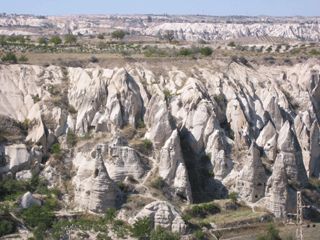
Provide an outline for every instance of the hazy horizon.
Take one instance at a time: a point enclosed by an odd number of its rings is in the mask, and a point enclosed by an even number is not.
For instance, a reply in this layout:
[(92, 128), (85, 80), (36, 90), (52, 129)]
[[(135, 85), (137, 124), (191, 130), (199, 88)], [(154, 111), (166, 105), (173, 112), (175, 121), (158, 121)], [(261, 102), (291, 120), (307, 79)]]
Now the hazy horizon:
[(294, 17), (298, 16), (307, 17), (315, 17), (319, 16), (320, 0), (307, 0), (303, 1), (299, 0), (271, 0), (267, 1), (261, 0), (227, 0), (223, 1), (217, 0), (170, 0), (165, 0), (154, 2), (146, 0), (120, 0), (116, 2), (103, 2), (99, 0), (83, 1), (85, 0), (71, 0), (67, 1), (57, 0), (42, 0), (44, 1), (34, 0), (25, 1), (19, 0), (12, 0), (9, 2), (0, 3), (1, 12), (9, 14), (26, 14), (52, 16), (81, 15), (144, 15), (148, 14), (157, 15), (195, 15), (218, 16), (242, 16), (257, 17), (262, 16), (285, 17)]

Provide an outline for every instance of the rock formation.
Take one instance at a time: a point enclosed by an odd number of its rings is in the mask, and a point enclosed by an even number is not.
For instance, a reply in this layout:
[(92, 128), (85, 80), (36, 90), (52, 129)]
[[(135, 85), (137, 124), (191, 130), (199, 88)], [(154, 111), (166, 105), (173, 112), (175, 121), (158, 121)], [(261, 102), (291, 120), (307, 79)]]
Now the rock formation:
[(170, 203), (163, 201), (156, 201), (151, 203), (146, 206), (137, 214), (133, 220), (130, 221), (134, 222), (140, 218), (148, 217), (152, 222), (155, 229), (158, 226), (169, 230), (175, 232), (181, 233), (185, 233), (186, 231), (186, 225), (178, 211)]
[(109, 176), (106, 168), (103, 161), (101, 153), (101, 149), (98, 145), (96, 152), (96, 157), (93, 162), (94, 162), (93, 167), (89, 173), (87, 178), (85, 178), (85, 174), (80, 171), (84, 169), (79, 169), (77, 175), (74, 179), (75, 189), (75, 202), (80, 210), (88, 210), (94, 212), (100, 213), (106, 211), (107, 208), (111, 208), (116, 206), (117, 195), (119, 191), (115, 183), (111, 180)]

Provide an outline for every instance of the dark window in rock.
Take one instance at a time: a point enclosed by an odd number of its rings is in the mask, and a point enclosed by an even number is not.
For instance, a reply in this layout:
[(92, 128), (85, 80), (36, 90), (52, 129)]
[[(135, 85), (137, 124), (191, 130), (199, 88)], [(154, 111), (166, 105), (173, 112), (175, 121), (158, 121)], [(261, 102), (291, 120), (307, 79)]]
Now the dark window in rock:
[(258, 195), (255, 195), (255, 198), (258, 198)]
[(94, 177), (97, 177), (99, 173), (99, 171), (100, 170), (96, 169), (95, 168)]
[(260, 183), (258, 183), (257, 186), (262, 186), (262, 184)]

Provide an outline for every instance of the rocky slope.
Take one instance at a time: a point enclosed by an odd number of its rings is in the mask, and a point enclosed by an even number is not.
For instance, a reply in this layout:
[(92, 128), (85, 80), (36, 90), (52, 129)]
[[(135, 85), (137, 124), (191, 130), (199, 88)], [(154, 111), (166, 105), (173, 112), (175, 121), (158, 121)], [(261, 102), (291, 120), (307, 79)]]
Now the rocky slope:
[(320, 41), (320, 32), (319, 17), (313, 17), (306, 18), (299, 17), (240, 17), (186, 16), (128, 15), (101, 15), (73, 16), (51, 16), (47, 17), (43, 16), (23, 15), (0, 15), (0, 34), (10, 35), (13, 34), (19, 35), (60, 34), (65, 34), (69, 33), (86, 35), (109, 32), (119, 28), (124, 29), (134, 35), (141, 35), (157, 37), (163, 37), (168, 31), (172, 31), (177, 40), (197, 41), (202, 39), (207, 41), (236, 39), (249, 37), (253, 38), (270, 37), (284, 38), (297, 40)]
[[(295, 191), (309, 188), (308, 179), (319, 178), (320, 170), (319, 122), (320, 116), (320, 62), (312, 59), (293, 66), (246, 66), (236, 62), (229, 63), (199, 60), (183, 66), (137, 64), (131, 63), (115, 69), (89, 68), (67, 68), (55, 66), (46, 67), (27, 65), (0, 65), (0, 109), (1, 119), (0, 172), (2, 177), (31, 178), (30, 170), (39, 173), (48, 180), (49, 185), (64, 189), (68, 184), (68, 190), (63, 198), (68, 208), (99, 213), (111, 207), (119, 207), (125, 202), (123, 185), (133, 196), (149, 197), (150, 204), (131, 213), (124, 208), (122, 214), (133, 219), (137, 216), (150, 216), (156, 224), (172, 230), (184, 232), (186, 227), (178, 211), (170, 202), (186, 204), (227, 197), (229, 192), (238, 192), (240, 198), (251, 206), (265, 208), (279, 218), (285, 217), (287, 213), (295, 211)], [(59, 143), (63, 153), (55, 154), (52, 147)], [(162, 197), (154, 193), (154, 189), (160, 186)]]

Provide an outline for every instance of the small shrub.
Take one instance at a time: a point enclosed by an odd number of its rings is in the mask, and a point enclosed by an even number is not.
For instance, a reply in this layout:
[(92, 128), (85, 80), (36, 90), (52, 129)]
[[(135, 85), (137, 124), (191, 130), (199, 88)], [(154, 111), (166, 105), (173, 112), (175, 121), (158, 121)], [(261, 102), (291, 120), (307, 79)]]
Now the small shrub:
[(68, 112), (71, 114), (76, 114), (77, 112), (77, 111), (74, 106), (70, 105), (68, 107)]
[(107, 222), (113, 222), (113, 221), (116, 217), (116, 209), (114, 208), (108, 208), (106, 211), (105, 216), (106, 217), (104, 217)]
[(266, 233), (265, 234), (258, 237), (257, 240), (281, 240), (279, 233), (279, 230), (272, 224), (270, 224), (267, 229)]
[(180, 238), (179, 234), (175, 233), (173, 233), (163, 228), (159, 227), (151, 232), (150, 240), (179, 240)]
[(15, 64), (18, 62), (17, 58), (15, 54), (11, 52), (10, 52), (6, 54), (0, 59), (4, 62)]
[(50, 40), (51, 43), (55, 45), (58, 45), (62, 43), (62, 41), (60, 37), (58, 36), (52, 36)]
[(171, 100), (172, 96), (172, 94), (168, 89), (164, 89), (163, 91), (165, 98), (165, 99), (167, 103)]
[(236, 46), (235, 42), (231, 41), (233, 42), (228, 43), (228, 46), (231, 47), (235, 47)]
[(56, 143), (52, 145), (50, 150), (54, 157), (54, 158), (59, 159), (61, 158), (62, 154), (61, 148), (59, 143)]
[(193, 217), (203, 218), (209, 215), (215, 214), (220, 212), (220, 209), (216, 204), (212, 203), (204, 203), (206, 204), (202, 204), (196, 205), (187, 210), (186, 209), (186, 214), (187, 214)]
[(48, 40), (44, 37), (40, 37), (38, 40), (38, 43), (41, 45), (47, 45), (48, 44)]
[(189, 56), (193, 54), (193, 53), (190, 49), (186, 48), (182, 48), (182, 50), (181, 48), (178, 54), (178, 55), (183, 56)]
[(89, 60), (91, 63), (98, 63), (99, 61), (97, 57), (93, 56), (91, 56)]
[(124, 238), (128, 233), (128, 226), (121, 220), (115, 220), (113, 223), (112, 229), (114, 233), (115, 232), (118, 238)]
[(205, 47), (200, 49), (200, 53), (204, 56), (211, 56), (213, 52), (212, 48), (208, 47)]
[(10, 221), (5, 219), (1, 219), (0, 222), (0, 237), (13, 233), (16, 231), (16, 227), (14, 223)]
[(236, 203), (238, 198), (238, 193), (234, 192), (230, 192), (232, 193), (229, 193), (228, 198), (232, 200), (233, 203)]
[(38, 94), (34, 95), (31, 95), (34, 102), (35, 103), (39, 102), (41, 100)]
[(54, 219), (54, 214), (52, 210), (44, 206), (33, 206), (23, 210), (21, 215), (27, 225), (33, 228), (41, 227), (42, 228), (48, 228), (52, 226)]
[(146, 127), (144, 121), (140, 119), (137, 123), (137, 128), (141, 128), (139, 129), (144, 128)]
[(147, 151), (151, 151), (152, 149), (153, 144), (152, 143), (149, 139), (143, 139), (142, 144), (143, 144), (143, 148)]
[(206, 236), (204, 232), (200, 230), (198, 230), (194, 232), (193, 235), (195, 240), (205, 240), (206, 238)]
[(28, 62), (28, 58), (24, 55), (21, 55), (18, 60), (20, 62)]
[(155, 188), (160, 190), (164, 188), (166, 184), (162, 177), (158, 177), (152, 181), (150, 185), (151, 185), (151, 187)]
[(75, 44), (77, 41), (77, 37), (75, 35), (71, 34), (68, 34), (64, 36), (64, 43), (67, 44)]
[(66, 136), (67, 144), (70, 147), (74, 147), (77, 143), (77, 136), (74, 132), (69, 129), (67, 133), (67, 138)]
[(131, 229), (131, 233), (133, 237), (135, 237), (139, 239), (148, 239), (151, 233), (152, 229), (152, 225), (151, 221), (149, 217), (145, 217), (137, 220), (133, 225)]
[(99, 34), (98, 33), (97, 38), (101, 40), (104, 39), (104, 35), (103, 34)]
[(112, 38), (121, 40), (125, 37), (126, 33), (125, 31), (121, 30), (117, 30), (113, 32), (112, 31), (111, 36)]

